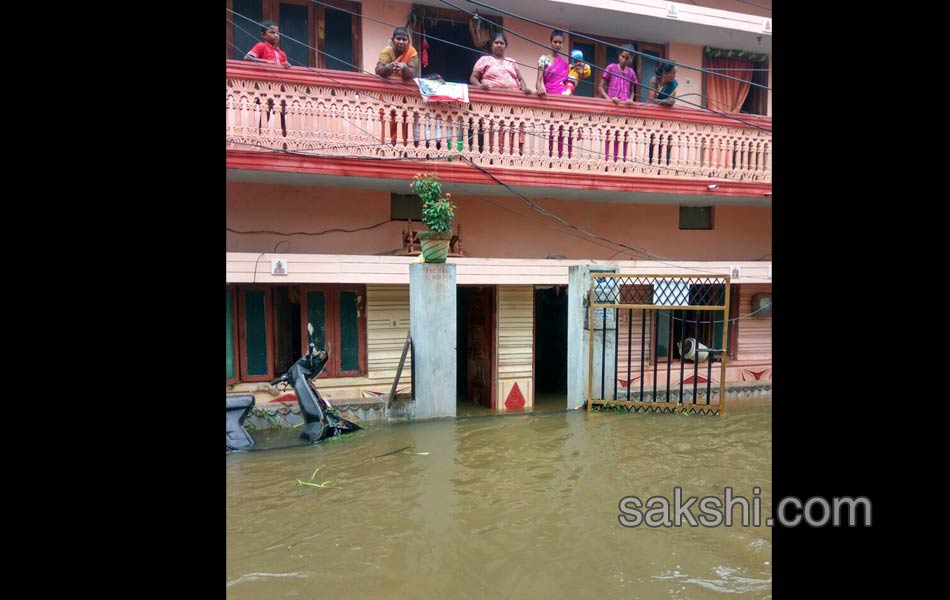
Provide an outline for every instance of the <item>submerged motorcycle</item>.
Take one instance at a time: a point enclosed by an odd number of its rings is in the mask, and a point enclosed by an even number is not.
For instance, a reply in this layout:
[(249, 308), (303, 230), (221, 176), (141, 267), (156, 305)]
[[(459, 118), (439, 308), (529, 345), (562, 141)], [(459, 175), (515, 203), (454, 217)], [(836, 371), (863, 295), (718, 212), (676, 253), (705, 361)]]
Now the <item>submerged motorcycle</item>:
[[(300, 439), (309, 445), (331, 437), (360, 430), (362, 427), (338, 415), (330, 403), (322, 397), (313, 382), (323, 370), (329, 357), (325, 350), (317, 350), (312, 338), (314, 330), (312, 324), (308, 323), (308, 331), (310, 336), (309, 351), (300, 359), (282, 376), (270, 382), (271, 385), (288, 384), (293, 387), (304, 421)], [(252, 447), (255, 442), (243, 425), (254, 403), (254, 395), (247, 394), (236, 396), (227, 396), (227, 450), (246, 450)]]

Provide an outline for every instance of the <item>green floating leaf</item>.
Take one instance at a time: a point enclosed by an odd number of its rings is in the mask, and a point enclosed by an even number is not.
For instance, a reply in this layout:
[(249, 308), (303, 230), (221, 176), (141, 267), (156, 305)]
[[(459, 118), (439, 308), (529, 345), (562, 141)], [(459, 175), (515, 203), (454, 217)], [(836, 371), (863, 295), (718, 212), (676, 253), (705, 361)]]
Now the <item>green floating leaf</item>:
[(312, 482), (315, 477), (315, 476), (319, 470), (326, 466), (325, 464), (316, 468), (310, 478), (310, 479)]

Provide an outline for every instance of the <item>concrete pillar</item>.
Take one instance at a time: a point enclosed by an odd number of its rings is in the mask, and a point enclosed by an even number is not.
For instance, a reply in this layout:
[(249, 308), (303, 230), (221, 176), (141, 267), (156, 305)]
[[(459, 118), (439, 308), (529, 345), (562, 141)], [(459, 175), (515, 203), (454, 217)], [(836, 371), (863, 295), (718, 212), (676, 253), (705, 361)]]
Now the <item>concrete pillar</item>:
[(419, 419), (456, 416), (457, 334), (456, 265), (447, 263), (410, 263), (410, 330), (413, 342), (413, 354), (415, 401), (414, 416)]
[[(617, 267), (577, 265), (569, 267), (568, 308), (568, 350), (567, 409), (577, 409), (586, 402), (588, 391), (589, 350), (589, 306), (587, 301), (591, 285), (591, 272), (617, 273)], [(603, 373), (604, 397), (609, 399), (613, 396), (617, 343), (616, 330), (617, 326), (613, 309), (601, 309), (595, 312), (594, 361), (594, 398), (601, 397), (601, 377)], [(606, 311), (606, 330), (603, 324)], [(606, 364), (608, 368), (604, 372), (602, 364)], [(604, 335), (606, 331), (606, 348), (604, 344)]]

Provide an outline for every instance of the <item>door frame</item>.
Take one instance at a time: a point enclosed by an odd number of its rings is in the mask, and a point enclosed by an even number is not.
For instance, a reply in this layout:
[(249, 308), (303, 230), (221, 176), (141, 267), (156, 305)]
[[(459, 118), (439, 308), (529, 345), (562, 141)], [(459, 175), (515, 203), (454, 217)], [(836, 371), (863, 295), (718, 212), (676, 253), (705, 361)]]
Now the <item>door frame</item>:
[[(489, 406), (491, 410), (496, 410), (497, 396), (497, 382), (498, 384), (497, 367), (498, 329), (497, 324), (498, 300), (497, 285), (491, 284), (486, 285), (472, 284), (457, 285), (458, 288), (484, 288), (488, 289), (490, 296), (488, 304), (491, 310), (490, 331), (487, 339), (490, 340), (490, 349), (489, 387), (490, 399)], [(470, 307), (470, 303), (466, 302), (466, 308)], [(468, 320), (467, 312), (464, 319)], [(467, 387), (467, 379), (469, 375), (467, 373), (466, 382)], [(466, 334), (469, 335), (467, 330)]]

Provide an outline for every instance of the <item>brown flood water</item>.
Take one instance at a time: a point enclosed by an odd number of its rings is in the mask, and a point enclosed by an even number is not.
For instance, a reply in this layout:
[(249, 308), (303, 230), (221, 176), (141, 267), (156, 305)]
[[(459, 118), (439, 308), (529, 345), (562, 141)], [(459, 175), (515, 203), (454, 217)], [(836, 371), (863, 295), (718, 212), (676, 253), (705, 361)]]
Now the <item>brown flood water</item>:
[[(226, 570), (228, 599), (323, 598), (640, 598), (644, 599), (771, 598), (771, 529), (764, 527), (621, 527), (618, 503), (625, 496), (672, 498), (674, 486), (682, 486), (684, 496), (720, 496), (728, 485), (739, 495), (753, 497), (752, 487), (760, 487), (763, 518), (771, 515), (771, 404), (761, 403), (730, 408), (724, 417), (634, 414), (587, 414), (579, 411), (531, 413), (368, 426), (366, 431), (314, 446), (232, 453), (226, 457)], [(259, 449), (296, 443), (297, 429), (256, 434)], [(301, 486), (323, 464), (313, 480), (343, 489)], [(397, 454), (372, 458), (406, 446), (426, 455)]]

